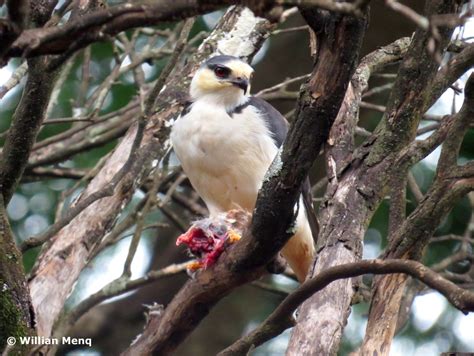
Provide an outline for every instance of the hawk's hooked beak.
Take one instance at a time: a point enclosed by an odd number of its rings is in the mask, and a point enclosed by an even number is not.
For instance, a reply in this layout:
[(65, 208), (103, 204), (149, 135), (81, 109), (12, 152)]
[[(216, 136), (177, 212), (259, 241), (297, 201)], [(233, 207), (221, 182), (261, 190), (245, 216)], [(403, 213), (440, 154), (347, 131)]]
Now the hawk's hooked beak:
[(247, 79), (243, 78), (238, 78), (231, 80), (231, 83), (244, 91), (244, 95), (245, 93), (246, 95), (249, 84), (249, 82)]

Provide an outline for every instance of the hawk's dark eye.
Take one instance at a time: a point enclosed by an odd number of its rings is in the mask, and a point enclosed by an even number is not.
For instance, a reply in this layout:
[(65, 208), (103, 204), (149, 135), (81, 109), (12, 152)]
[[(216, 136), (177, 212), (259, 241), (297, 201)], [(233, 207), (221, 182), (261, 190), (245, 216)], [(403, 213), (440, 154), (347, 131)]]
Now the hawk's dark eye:
[(230, 69), (226, 67), (218, 66), (217, 65), (214, 69), (214, 71), (215, 75), (219, 78), (224, 78), (228, 77), (230, 73)]

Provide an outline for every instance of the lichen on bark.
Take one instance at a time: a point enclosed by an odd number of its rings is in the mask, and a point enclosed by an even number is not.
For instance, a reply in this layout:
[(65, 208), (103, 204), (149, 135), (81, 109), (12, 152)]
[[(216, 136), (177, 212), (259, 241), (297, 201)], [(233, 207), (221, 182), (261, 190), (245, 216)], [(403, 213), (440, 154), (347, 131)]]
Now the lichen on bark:
[[(8, 337), (20, 337), (34, 334), (34, 316), (20, 253), (16, 247), (7, 217), (2, 198), (0, 197), (0, 350), (6, 349)], [(18, 344), (13, 351), (20, 354), (26, 351), (26, 347)]]

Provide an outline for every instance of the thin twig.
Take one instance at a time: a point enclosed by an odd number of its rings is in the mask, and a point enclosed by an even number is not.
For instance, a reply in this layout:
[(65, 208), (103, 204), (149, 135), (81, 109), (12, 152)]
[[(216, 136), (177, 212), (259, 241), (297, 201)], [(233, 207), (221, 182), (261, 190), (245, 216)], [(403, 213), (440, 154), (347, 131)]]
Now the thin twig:
[(392, 89), (394, 84), (390, 82), (380, 86), (372, 88), (368, 90), (363, 94), (362, 93), (362, 98), (365, 99), (369, 98), (369, 97), (383, 93)]
[(401, 14), (413, 22), (419, 27), (424, 30), (428, 30), (430, 25), (429, 20), (425, 17), (419, 14), (409, 7), (403, 4), (402, 4), (395, 0), (385, 0), (385, 5), (394, 11)]
[[(183, 50), (190, 32), (195, 20), (192, 18), (185, 21), (181, 30), (172, 56), (166, 66), (162, 71), (155, 85), (149, 94), (144, 104), (144, 117), (149, 118), (155, 105), (156, 98), (162, 89), (168, 77), (175, 66)], [(133, 261), (140, 239), (145, 217), (154, 203), (159, 187), (159, 183), (163, 173), (159, 170), (156, 170), (153, 182), (152, 188), (148, 194), (148, 198), (142, 212), (138, 215), (138, 219), (133, 237), (131, 241), (129, 251), (124, 266), (122, 277), (126, 278), (130, 278), (131, 274), (131, 264)]]
[(175, 45), (174, 51), (166, 65), (163, 69), (155, 85), (149, 94), (145, 103), (145, 114), (150, 115), (154, 106), (156, 99), (163, 88), (167, 78), (175, 67), (182, 52), (187, 42), (188, 37), (195, 20), (194, 18), (190, 18), (185, 21), (179, 37)]
[(408, 172), (408, 177), (407, 182), (408, 180), (408, 186), (410, 190), (413, 195), (416, 202), (419, 203), (423, 200), (424, 196), (416, 181), (415, 177), (411, 171)]
[(138, 215), (142, 210), (147, 200), (148, 196), (141, 200), (127, 216), (117, 224), (115, 226), (112, 231), (107, 234), (100, 243), (94, 246), (90, 255), (89, 260), (91, 260), (107, 247), (113, 245), (118, 241), (122, 239), (122, 234), (130, 228), (132, 227), (136, 220)]
[(307, 31), (309, 30), (309, 26), (305, 25), (304, 26), (300, 26), (288, 28), (282, 29), (278, 29), (272, 32), (271, 35), (278, 35), (284, 33), (289, 33), (299, 31)]
[(360, 107), (376, 111), (383, 113), (385, 112), (386, 108), (385, 106), (375, 104), (362, 101), (360, 104)]
[(61, 124), (68, 123), (87, 122), (94, 122), (94, 120), (90, 118), (84, 117), (86, 118), (77, 118), (51, 119), (45, 120), (42, 124), (42, 125)]
[(286, 297), (290, 294), (290, 292), (279, 287), (277, 287), (269, 283), (267, 283), (260, 281), (254, 281), (250, 284), (253, 286), (265, 291), (275, 294), (279, 296)]
[(282, 89), (284, 89), (291, 84), (298, 82), (305, 79), (309, 78), (310, 74), (307, 74), (293, 78), (287, 79), (284, 81), (271, 87), (262, 90), (255, 94), (256, 97), (260, 97), (266, 94), (268, 94), (280, 91)]
[(124, 278), (131, 278), (131, 265), (137, 250), (144, 226), (145, 217), (147, 216), (151, 208), (154, 204), (158, 190), (160, 181), (162, 177), (162, 172), (156, 169), (153, 181), (152, 189), (148, 192), (146, 201), (142, 211), (138, 212), (137, 219), (135, 230), (133, 236), (131, 240), (129, 249), (126, 260), (124, 266), (122, 276)]
[(0, 87), (0, 99), (1, 99), (12, 89), (19, 84), (21, 80), (26, 74), (28, 69), (28, 65), (26, 61), (19, 66), (7, 81), (6, 83), (1, 86)]

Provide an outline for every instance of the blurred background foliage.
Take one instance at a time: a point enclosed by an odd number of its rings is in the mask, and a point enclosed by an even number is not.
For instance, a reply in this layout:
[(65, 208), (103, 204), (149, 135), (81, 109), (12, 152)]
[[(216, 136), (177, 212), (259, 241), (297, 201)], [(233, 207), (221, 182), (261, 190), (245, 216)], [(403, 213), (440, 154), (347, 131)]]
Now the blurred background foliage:
[[(263, 281), (277, 290), (270, 291), (250, 285), (242, 287), (223, 299), (178, 351), (177, 355), (209, 355), (214, 354), (260, 323), (284, 297), (285, 293), (295, 288), (296, 283), (283, 276), (269, 276)], [(141, 330), (144, 323), (144, 304), (167, 303), (188, 277), (183, 274), (156, 282), (141, 289), (113, 299), (93, 309), (80, 320), (73, 332), (76, 336), (93, 337), (93, 350), (62, 350), (61, 353), (80, 353), (110, 355), (119, 354)], [(407, 322), (396, 337), (391, 355), (434, 355), (450, 350), (463, 351), (474, 351), (474, 315), (464, 316), (449, 305), (440, 295), (420, 288), (420, 296), (416, 297)], [(62, 192), (74, 188), (65, 205), (79, 194), (84, 185), (74, 186), (76, 182), (70, 179), (47, 179), (27, 173), (7, 209), (16, 237), (20, 241), (43, 231), (54, 222)], [(256, 72), (252, 88), (254, 93), (287, 79), (309, 73), (312, 66), (308, 47), (309, 37), (306, 29), (272, 34), (254, 60)], [(186, 252), (175, 247), (175, 239), (180, 233), (179, 224), (170, 221), (169, 215), (158, 210), (147, 216), (147, 224), (163, 223), (158, 228), (146, 230), (133, 265), (133, 276), (137, 277), (152, 269), (158, 269), (171, 263), (187, 260)], [(120, 275), (133, 228), (124, 232), (124, 238), (98, 255), (83, 272), (68, 302), (69, 308)], [(57, 96), (51, 104), (48, 119), (82, 116), (81, 102), (87, 101), (88, 97), (81, 98), (82, 68), (84, 54), (83, 50), (67, 65)], [(415, 27), (404, 18), (391, 13), (379, 2), (373, 2), (370, 23), (363, 49), (363, 55), (402, 36), (410, 36)], [(91, 57), (89, 95), (106, 80), (116, 63), (118, 48), (111, 41), (92, 45), (90, 50)], [(105, 115), (124, 107), (137, 97), (138, 90), (131, 72), (126, 72), (115, 81), (98, 111), (100, 116)], [(386, 245), (388, 218), (388, 202), (384, 200), (371, 222), (365, 238), (364, 258), (376, 258)], [(339, 354), (344, 355), (357, 348), (364, 335), (368, 304), (363, 302), (353, 306)], [(438, 230), (437, 236), (464, 235), (471, 218), (471, 202), (466, 198), (459, 202)], [(117, 144), (118, 137), (56, 164), (56, 166), (85, 170), (91, 169)], [(436, 238), (426, 251), (425, 264), (433, 265), (462, 248), (461, 242), (454, 240), (436, 242)], [(0, 130), (5, 133), (22, 92), (23, 80), (18, 87), (8, 93), (0, 102)], [(438, 152), (434, 153), (414, 167), (412, 171), (422, 191), (427, 191), (433, 178)], [(253, 351), (253, 355), (282, 355), (290, 332), (286, 333)], [(446, 114), (462, 102), (462, 97), (451, 90), (432, 108), (431, 113)], [(156, 79), (168, 58), (149, 59), (141, 65), (147, 84)], [(197, 19), (190, 38), (210, 30), (223, 12), (216, 12)], [(375, 110), (361, 108), (360, 126), (370, 131), (374, 129), (383, 114)], [(38, 138), (39, 142), (72, 128), (71, 123), (44, 125)], [(168, 208), (185, 227), (197, 217), (185, 212), (175, 202), (170, 202)], [(474, 132), (471, 128), (464, 141), (461, 152), (461, 159), (474, 159)], [(144, 46), (164, 47), (166, 40), (162, 38), (150, 44), (148, 35), (141, 34), (137, 42), (137, 53)], [(294, 99), (271, 101), (283, 114), (291, 113), (295, 103)], [(311, 174), (311, 180), (315, 183), (325, 176), (324, 163), (320, 157)], [(19, 65), (19, 61), (13, 61), (0, 71), (0, 84), (4, 83)], [(280, 29), (304, 26), (304, 22), (299, 15), (293, 15)], [(24, 254), (24, 263), (27, 269), (31, 269), (39, 249), (33, 249)], [(388, 95), (387, 91), (367, 99), (373, 104), (384, 105)], [(371, 82), (371, 86), (377, 86), (393, 80), (376, 76)], [(464, 36), (474, 35), (474, 25), (471, 20), (466, 27)], [(130, 212), (143, 195), (137, 193), (126, 212)], [(188, 185), (184, 184), (178, 189), (185, 194), (192, 194)], [(156, 28), (165, 31), (174, 29), (174, 23)], [(421, 2), (411, 2), (417, 11), (421, 11)], [(392, 66), (387, 73), (396, 73), (398, 67)], [(135, 34), (131, 31), (125, 34), (129, 39)], [(316, 197), (316, 203), (322, 195), (322, 189)], [(296, 91), (299, 83), (289, 88)], [(407, 209), (412, 210), (415, 206), (412, 202)], [(471, 264), (463, 262), (468, 271)], [(413, 196), (409, 192), (407, 197), (413, 201)], [(172, 156), (172, 164), (178, 164)]]

